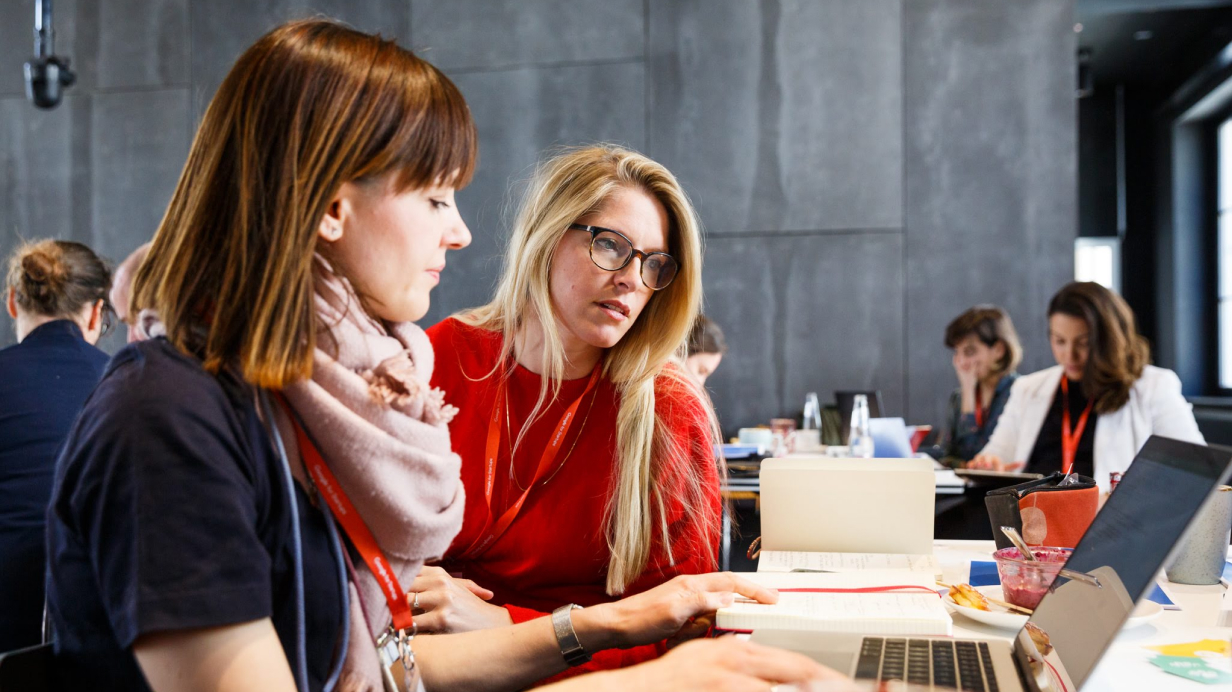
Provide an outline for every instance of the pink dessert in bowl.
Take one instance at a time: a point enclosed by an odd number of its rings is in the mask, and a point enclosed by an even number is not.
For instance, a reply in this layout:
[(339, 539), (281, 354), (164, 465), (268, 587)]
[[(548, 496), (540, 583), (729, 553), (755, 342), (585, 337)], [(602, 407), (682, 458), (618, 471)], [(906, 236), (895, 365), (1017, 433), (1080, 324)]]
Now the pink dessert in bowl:
[(1005, 600), (1024, 608), (1035, 609), (1072, 553), (1072, 549), (1066, 548), (1041, 546), (1032, 548), (1036, 562), (1027, 561), (1017, 548), (1011, 547), (996, 551), (993, 555), (997, 565)]

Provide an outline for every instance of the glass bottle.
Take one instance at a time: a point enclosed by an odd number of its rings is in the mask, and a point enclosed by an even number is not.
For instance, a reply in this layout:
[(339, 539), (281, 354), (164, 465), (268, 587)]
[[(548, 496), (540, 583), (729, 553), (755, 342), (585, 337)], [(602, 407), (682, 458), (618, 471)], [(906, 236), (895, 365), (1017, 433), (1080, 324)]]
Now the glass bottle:
[(818, 396), (816, 392), (809, 392), (806, 397), (803, 414), (802, 425), (802, 429), (807, 430), (821, 430), (821, 416)]
[(856, 394), (854, 398), (851, 417), (849, 442), (850, 456), (854, 458), (872, 458), (874, 454), (874, 445), (870, 430), (869, 420), (870, 416), (867, 395), (863, 394)]

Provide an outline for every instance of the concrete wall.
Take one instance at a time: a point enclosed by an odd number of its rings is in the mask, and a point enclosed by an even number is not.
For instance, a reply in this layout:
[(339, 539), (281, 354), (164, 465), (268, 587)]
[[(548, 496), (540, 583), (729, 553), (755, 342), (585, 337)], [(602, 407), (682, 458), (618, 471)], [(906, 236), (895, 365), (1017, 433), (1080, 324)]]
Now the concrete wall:
[[(1076, 234), (1076, 131), (1071, 0), (763, 0), (603, 0), (439, 1), (62, 0), (56, 3), (57, 52), (71, 56), (81, 78), (57, 111), (38, 112), (22, 98), (21, 63), (29, 54), (34, 0), (0, 3), (0, 251), (7, 253), (21, 236), (81, 239), (116, 261), (149, 237), (160, 220), (203, 107), (238, 53), (262, 32), (283, 19), (322, 13), (398, 38), (444, 69), (466, 94), (478, 123), (482, 153), (474, 182), (458, 199), (476, 242), (452, 260), (425, 323), (487, 299), (497, 272), (509, 208), (541, 152), (556, 145), (612, 140), (646, 152), (675, 171), (693, 198), (707, 230), (706, 308), (726, 329), (732, 353), (710, 382), (725, 430), (799, 412), (807, 391), (879, 387), (889, 411), (919, 422), (937, 422), (954, 378), (941, 338), (945, 322), (974, 302), (998, 302), (1009, 308), (1024, 338), (1027, 371), (1048, 363), (1043, 314), (1047, 297), (1072, 275), (1072, 241)], [(0, 346), (14, 340), (6, 320)]]

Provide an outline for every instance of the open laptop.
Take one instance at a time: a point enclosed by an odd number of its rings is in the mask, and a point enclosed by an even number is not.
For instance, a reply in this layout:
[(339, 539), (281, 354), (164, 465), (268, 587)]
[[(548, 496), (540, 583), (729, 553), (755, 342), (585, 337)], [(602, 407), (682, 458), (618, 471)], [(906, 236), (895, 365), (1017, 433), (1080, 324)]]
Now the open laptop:
[[(1098, 577), (1100, 588), (1060, 577), (1014, 641), (870, 636), (780, 631), (754, 632), (752, 640), (801, 652), (828, 666), (863, 680), (904, 680), (939, 689), (987, 690), (1005, 692), (1023, 690), (1080, 689), (1123, 626), (1135, 605), (1153, 585), (1156, 574), (1173, 553), (1194, 516), (1232, 472), (1232, 449), (1199, 446), (1156, 436), (1149, 439), (1072, 554), (1066, 567)], [(1043, 657), (1028, 632), (1032, 625), (1048, 635), (1054, 651)], [(1059, 678), (1063, 686), (1047, 682)]]
[(887, 417), (885, 418), (870, 418), (869, 425), (869, 431), (874, 443), (874, 458), (909, 458), (915, 456), (904, 419), (900, 417)]
[(936, 477), (931, 459), (843, 459), (793, 456), (785, 458), (763, 460), (760, 473), (762, 550), (781, 551), (932, 554)]

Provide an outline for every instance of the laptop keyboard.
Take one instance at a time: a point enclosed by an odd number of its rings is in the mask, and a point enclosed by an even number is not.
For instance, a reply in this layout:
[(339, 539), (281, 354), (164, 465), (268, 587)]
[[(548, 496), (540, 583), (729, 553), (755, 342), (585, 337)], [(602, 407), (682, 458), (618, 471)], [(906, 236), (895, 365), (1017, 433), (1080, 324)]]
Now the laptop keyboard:
[(860, 679), (883, 681), (897, 680), (919, 685), (978, 692), (999, 692), (992, 668), (991, 655), (987, 643), (938, 639), (911, 639), (866, 637), (863, 641), (854, 677)]

